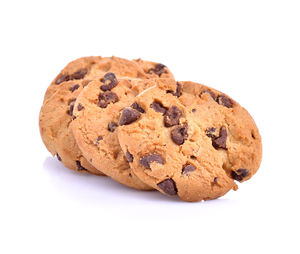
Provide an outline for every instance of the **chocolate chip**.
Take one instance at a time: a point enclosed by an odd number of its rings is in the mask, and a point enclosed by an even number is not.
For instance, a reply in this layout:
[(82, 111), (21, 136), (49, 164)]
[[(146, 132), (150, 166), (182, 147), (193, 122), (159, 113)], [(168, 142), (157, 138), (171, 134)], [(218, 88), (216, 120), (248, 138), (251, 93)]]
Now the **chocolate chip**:
[(219, 97), (218, 95), (216, 102), (217, 100), (217, 103), (228, 108), (232, 108), (233, 104), (231, 100), (225, 96), (224, 95), (220, 95)]
[(215, 132), (216, 130), (216, 128), (212, 127), (210, 129), (209, 127), (206, 131), (206, 135), (211, 138), (216, 138)]
[(197, 160), (197, 157), (193, 155), (191, 155), (190, 158), (195, 160), (196, 158)]
[(196, 111), (196, 109), (192, 109), (192, 112), (195, 113)]
[(168, 89), (167, 93), (170, 93), (175, 96), (180, 97), (182, 94), (182, 86), (178, 81), (177, 83), (176, 92), (169, 90)]
[(119, 101), (119, 99), (117, 95), (118, 94), (114, 94), (116, 93), (109, 91), (105, 91), (107, 92), (101, 93), (99, 95), (99, 99), (98, 106), (102, 108), (106, 108), (110, 103), (115, 103)]
[(217, 184), (218, 178), (219, 177), (215, 177), (213, 183), (216, 184)]
[(190, 164), (186, 164), (182, 169), (182, 174), (187, 174), (196, 170), (196, 167)]
[(236, 172), (234, 171), (231, 172), (231, 175), (234, 180), (241, 181), (246, 177), (249, 175), (249, 170), (245, 169), (238, 169)]
[(67, 113), (68, 114), (73, 117), (74, 103), (75, 105), (76, 98), (72, 98), (68, 103), (69, 107), (69, 111), (68, 109)]
[(139, 103), (135, 102), (131, 105), (132, 108), (142, 113), (145, 113), (145, 111), (141, 106)]
[(176, 184), (173, 179), (169, 178), (171, 179), (167, 179), (157, 184), (158, 187), (164, 192), (169, 195), (176, 195), (177, 193), (177, 189)]
[(73, 117), (74, 105), (74, 103), (71, 103), (68, 111), (67, 112), (69, 115)]
[(225, 126), (221, 127), (219, 134), (219, 137), (212, 138), (212, 144), (216, 150), (217, 149), (221, 148), (223, 149), (227, 149), (226, 144), (227, 135), (227, 131), (225, 127), (223, 127)]
[(110, 90), (116, 86), (117, 86), (118, 82), (118, 81), (114, 73), (110, 72), (110, 73), (105, 74), (103, 78), (100, 81), (105, 84), (103, 85), (101, 85), (100, 88), (102, 91), (106, 91)]
[(86, 171), (86, 170), (81, 164), (79, 160), (76, 160), (76, 163), (78, 171)]
[(168, 109), (161, 104), (160, 102), (156, 101), (155, 101), (149, 106), (152, 108), (157, 112), (162, 113), (164, 115)]
[(78, 111), (81, 111), (84, 107), (79, 103), (77, 107)]
[(67, 74), (64, 74), (60, 75), (57, 79), (55, 83), (57, 85), (61, 84), (62, 82), (70, 80), (70, 76)]
[(56, 158), (57, 156), (58, 161), (62, 161), (62, 160), (58, 153), (56, 153)]
[(136, 110), (129, 108), (124, 108), (122, 112), (119, 123), (121, 125), (126, 125), (130, 124), (140, 118), (141, 114), (141, 113)]
[(96, 141), (96, 144), (97, 146), (102, 139), (103, 141), (103, 137), (99, 136)]
[(200, 98), (202, 95), (202, 94), (206, 93), (210, 94), (211, 98), (214, 100), (216, 100), (216, 95), (214, 94), (215, 93), (209, 90), (206, 90), (200, 93)]
[(127, 150), (125, 156), (128, 162), (133, 162), (133, 158), (134, 158), (132, 154)]
[(116, 131), (115, 130), (118, 126), (118, 124), (114, 122), (110, 122), (108, 125), (108, 131), (112, 132)]
[(157, 154), (152, 154), (145, 156), (140, 159), (140, 164), (144, 166), (148, 169), (151, 169), (150, 165), (152, 162), (156, 162), (160, 164), (164, 164), (163, 157), (162, 159), (161, 155)]
[(178, 145), (182, 145), (184, 142), (188, 137), (188, 132), (187, 134), (188, 128), (187, 124), (185, 124), (181, 126), (176, 126), (171, 132), (171, 137), (174, 143)]
[(79, 79), (83, 79), (87, 73), (87, 69), (81, 69), (71, 75), (70, 78), (70, 80), (77, 79), (75, 80)]
[(148, 73), (154, 73), (158, 75), (160, 77), (163, 73), (167, 73), (166, 72), (165, 68), (166, 66), (162, 64), (158, 64), (154, 67), (156, 68), (152, 68), (148, 70)]
[(178, 107), (174, 106), (173, 106), (169, 109), (168, 109), (164, 116), (164, 123), (166, 127), (169, 127), (180, 124), (179, 123), (179, 120), (182, 116), (182, 112)]
[(72, 93), (80, 87), (79, 84), (75, 84), (75, 85), (69, 88), (69, 89)]

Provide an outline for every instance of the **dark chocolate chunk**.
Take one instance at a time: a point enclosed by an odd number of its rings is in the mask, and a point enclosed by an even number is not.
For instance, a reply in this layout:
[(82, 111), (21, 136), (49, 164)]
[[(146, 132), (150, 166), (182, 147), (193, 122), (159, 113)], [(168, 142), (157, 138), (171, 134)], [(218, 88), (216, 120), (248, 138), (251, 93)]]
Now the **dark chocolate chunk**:
[(108, 125), (108, 131), (112, 132), (116, 131), (115, 130), (118, 126), (118, 124), (114, 122), (110, 122)]
[(178, 107), (174, 106), (173, 106), (169, 109), (168, 109), (164, 116), (164, 123), (166, 127), (169, 127), (180, 124), (179, 123), (179, 120), (182, 116), (182, 112)]
[(223, 149), (227, 149), (226, 144), (227, 135), (227, 131), (225, 127), (223, 126), (220, 128), (219, 137), (212, 138), (212, 144), (216, 150), (217, 149), (221, 148)]
[(175, 96), (180, 97), (182, 94), (182, 86), (178, 81), (177, 83), (176, 92), (168, 90), (167, 93), (170, 93)]
[(125, 156), (128, 162), (133, 162), (133, 158), (134, 158), (132, 154), (127, 150)]
[(69, 106), (69, 110), (67, 111), (67, 115), (68, 114), (73, 117), (74, 103), (75, 105), (76, 98), (72, 98), (69, 102), (68, 104)]
[(162, 164), (164, 164), (163, 157), (162, 159), (161, 155), (157, 154), (152, 154), (145, 156), (140, 159), (140, 164), (144, 166), (148, 169), (151, 169), (150, 165), (152, 162), (156, 162)]
[(73, 92), (79, 88), (80, 87), (79, 84), (76, 84), (69, 88), (70, 91)]
[(249, 170), (247, 169), (238, 169), (236, 172), (234, 171), (231, 172), (231, 175), (234, 180), (241, 181), (246, 177), (249, 175)]
[(206, 131), (206, 135), (211, 138), (216, 138), (215, 132), (216, 130), (216, 128), (212, 127), (210, 129), (209, 127)]
[(176, 195), (177, 193), (177, 189), (176, 184), (173, 179), (169, 178), (171, 179), (167, 179), (157, 184), (158, 187), (164, 192), (169, 195)]
[(78, 111), (81, 111), (84, 107), (83, 108), (82, 104), (79, 103), (77, 107)]
[(187, 124), (185, 124), (181, 126), (176, 126), (171, 132), (171, 137), (174, 143), (178, 145), (182, 145), (184, 142), (188, 137), (188, 132), (187, 134), (188, 128)]
[(59, 76), (55, 82), (56, 85), (58, 85), (65, 81), (66, 81), (70, 80), (70, 76), (67, 74), (63, 74)]
[(190, 164), (186, 164), (182, 169), (182, 174), (187, 174), (196, 170), (196, 167)]
[(119, 101), (119, 99), (117, 95), (118, 94), (114, 94), (116, 93), (109, 91), (105, 91), (107, 92), (101, 93), (99, 95), (99, 99), (98, 106), (102, 108), (106, 108), (110, 103), (115, 103)]
[(160, 77), (163, 73), (167, 73), (166, 72), (165, 68), (166, 66), (162, 64), (158, 64), (154, 67), (156, 68), (152, 68), (148, 70), (148, 73), (154, 73), (158, 75)]
[(216, 184), (217, 184), (218, 178), (219, 177), (215, 177), (213, 183)]
[(232, 108), (233, 104), (231, 100), (225, 96), (223, 95), (219, 95), (221, 96), (218, 96), (216, 100), (218, 104), (219, 104), (228, 108)]
[(130, 124), (140, 118), (141, 114), (141, 113), (136, 110), (129, 108), (124, 108), (122, 112), (119, 123), (121, 125), (126, 125)]
[(216, 100), (216, 95), (214, 94), (215, 93), (209, 90), (206, 90), (200, 93), (200, 98), (202, 95), (202, 94), (206, 93), (210, 94), (211, 98), (214, 100)]
[(96, 141), (96, 144), (97, 146), (102, 139), (103, 141), (103, 137), (99, 136)]
[(58, 153), (56, 153), (56, 156), (59, 161), (63, 161), (62, 160)]
[(135, 102), (131, 105), (132, 108), (142, 113), (145, 113), (145, 111), (141, 106), (139, 103)]
[(161, 104), (160, 102), (156, 101), (155, 101), (149, 106), (152, 108), (157, 112), (162, 113), (164, 115), (168, 109)]
[(79, 160), (76, 160), (76, 163), (78, 171), (87, 171), (81, 164)]
[(118, 82), (118, 81), (114, 73), (110, 72), (106, 74), (105, 74), (103, 78), (100, 81), (105, 84), (103, 85), (101, 85), (100, 88), (102, 91), (106, 91), (110, 90), (116, 86), (117, 86)]
[(71, 103), (68, 111), (67, 112), (69, 115), (73, 117), (74, 105), (74, 103)]
[(196, 111), (196, 109), (192, 109), (192, 112), (195, 113)]
[(71, 75), (70, 78), (70, 80), (77, 79), (75, 80), (79, 79), (83, 79), (87, 73), (87, 69), (81, 69)]
[(196, 158), (197, 160), (197, 157), (193, 155), (191, 155), (190, 158), (195, 160)]

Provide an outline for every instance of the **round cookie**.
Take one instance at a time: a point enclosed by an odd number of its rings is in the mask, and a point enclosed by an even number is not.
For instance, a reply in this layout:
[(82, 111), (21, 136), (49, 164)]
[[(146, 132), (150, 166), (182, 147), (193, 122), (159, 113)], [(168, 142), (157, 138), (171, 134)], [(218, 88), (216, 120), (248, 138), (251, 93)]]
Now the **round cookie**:
[(162, 64), (146, 61), (139, 59), (131, 61), (125, 59), (112, 56), (113, 57), (90, 56), (92, 57), (83, 57), (75, 60), (69, 63), (52, 82), (45, 93), (44, 100), (48, 99), (60, 86), (62, 84), (66, 82), (76, 81), (84, 79), (94, 79), (108, 72), (112, 72), (119, 76), (141, 78), (173, 78), (172, 74), (166, 66)]
[(92, 82), (86, 87), (82, 91), (78, 97), (75, 104), (74, 111), (75, 118), (71, 124), (76, 141), (84, 155), (94, 167), (119, 182), (129, 187), (145, 190), (153, 189), (141, 181), (131, 172), (129, 164), (130, 157), (123, 153), (119, 144), (117, 136), (119, 117), (119, 112), (126, 107), (129, 106), (134, 109), (135, 115), (132, 116), (143, 114), (144, 111), (139, 104), (133, 104), (135, 97), (141, 92), (149, 87), (154, 86), (157, 82), (153, 79), (142, 80), (140, 79), (126, 79), (121, 78), (112, 80), (108, 85), (104, 85), (101, 81), (97, 80)]
[(131, 160), (130, 165), (133, 172), (141, 180), (164, 194), (171, 195), (178, 195), (183, 201), (195, 201), (215, 199), (225, 194), (231, 189), (238, 190), (235, 181), (242, 182), (249, 179), (255, 174), (259, 167), (262, 155), (261, 137), (254, 121), (246, 110), (226, 95), (206, 86), (190, 82), (161, 81), (154, 87), (150, 88), (143, 93), (136, 97), (135, 101), (146, 111), (138, 117), (132, 118), (133, 110), (127, 107), (121, 113), (118, 130), (119, 142), (123, 151)]
[(95, 174), (101, 174), (98, 170), (93, 167), (83, 156), (74, 139), (70, 126), (72, 119), (72, 112), (77, 96), (85, 85), (93, 78), (103, 77), (107, 73), (113, 73), (118, 76), (123, 76), (135, 78), (149, 78), (162, 76), (173, 77), (171, 73), (166, 67), (162, 68), (163, 73), (156, 74), (151, 70), (160, 64), (139, 60), (131, 61), (116, 57), (83, 57), (69, 63), (49, 86), (46, 92), (39, 119), (40, 131), (44, 144), (52, 155), (57, 155), (57, 158), (62, 161), (64, 165), (71, 169), (84, 172), (88, 171)]

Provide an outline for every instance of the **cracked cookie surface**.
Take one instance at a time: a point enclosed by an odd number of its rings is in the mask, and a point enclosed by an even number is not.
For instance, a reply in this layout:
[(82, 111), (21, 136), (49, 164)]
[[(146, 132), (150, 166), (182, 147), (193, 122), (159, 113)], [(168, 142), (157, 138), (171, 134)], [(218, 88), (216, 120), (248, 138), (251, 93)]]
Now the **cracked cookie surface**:
[[(160, 79), (128, 79), (111, 77), (107, 82), (104, 77), (92, 82), (82, 90), (76, 101), (73, 112), (75, 117), (71, 125), (77, 143), (84, 155), (94, 167), (119, 182), (129, 187), (145, 190), (153, 189), (138, 179), (130, 169), (129, 163), (131, 159), (130, 155), (122, 152), (117, 136), (118, 129), (121, 124), (127, 124), (141, 115), (144, 111), (142, 106), (134, 102), (135, 97), (144, 90), (157, 84)], [(120, 118), (119, 112), (124, 109), (126, 117)]]
[[(77, 145), (70, 127), (72, 121), (74, 105), (77, 97), (83, 88), (93, 79), (105, 78), (103, 83), (103, 87), (113, 85), (113, 78), (125, 76), (135, 78), (151, 78), (154, 76), (159, 77), (159, 74), (153, 74), (151, 69), (161, 65), (160, 64), (139, 60), (131, 61), (116, 57), (84, 57), (73, 61), (66, 66), (49, 86), (46, 92), (40, 113), (39, 120), (40, 131), (43, 142), (52, 155), (56, 155), (59, 160), (68, 168), (83, 172), (88, 171), (95, 174), (103, 174), (95, 168), (85, 159)], [(173, 77), (167, 67), (164, 67), (161, 76)], [(108, 74), (113, 72), (113, 76)]]
[[(253, 119), (247, 111), (225, 94), (203, 85), (190, 82), (176, 82), (160, 82), (154, 87), (148, 89), (143, 93), (136, 97), (135, 102), (143, 108), (144, 113), (134, 117), (130, 116), (126, 123), (118, 127), (118, 137), (122, 150), (130, 160), (131, 169), (142, 181), (163, 193), (171, 196), (178, 195), (183, 201), (196, 201), (214, 199), (222, 196), (232, 189), (237, 190), (236, 181), (242, 182), (248, 180), (255, 174), (259, 167), (262, 155), (261, 137)], [(121, 113), (120, 121), (130, 115), (124, 109)]]

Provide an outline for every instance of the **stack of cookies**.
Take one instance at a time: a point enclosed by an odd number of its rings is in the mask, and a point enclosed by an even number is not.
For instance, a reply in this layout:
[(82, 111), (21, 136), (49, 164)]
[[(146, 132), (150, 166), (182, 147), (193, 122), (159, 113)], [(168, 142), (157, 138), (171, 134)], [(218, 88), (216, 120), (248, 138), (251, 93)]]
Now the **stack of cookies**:
[(43, 141), (49, 152), (70, 169), (100, 175), (105, 175), (126, 186), (141, 190), (157, 190), (168, 196), (176, 196), (185, 201), (198, 201), (215, 199), (238, 187), (236, 183), (248, 180), (255, 174), (259, 167), (262, 155), (261, 137), (253, 119), (248, 112), (235, 101), (223, 93), (203, 85), (188, 81), (175, 81), (174, 76), (165, 65), (138, 59), (133, 61), (115, 57), (84, 57), (69, 63), (47, 88), (39, 119), (40, 130)]

